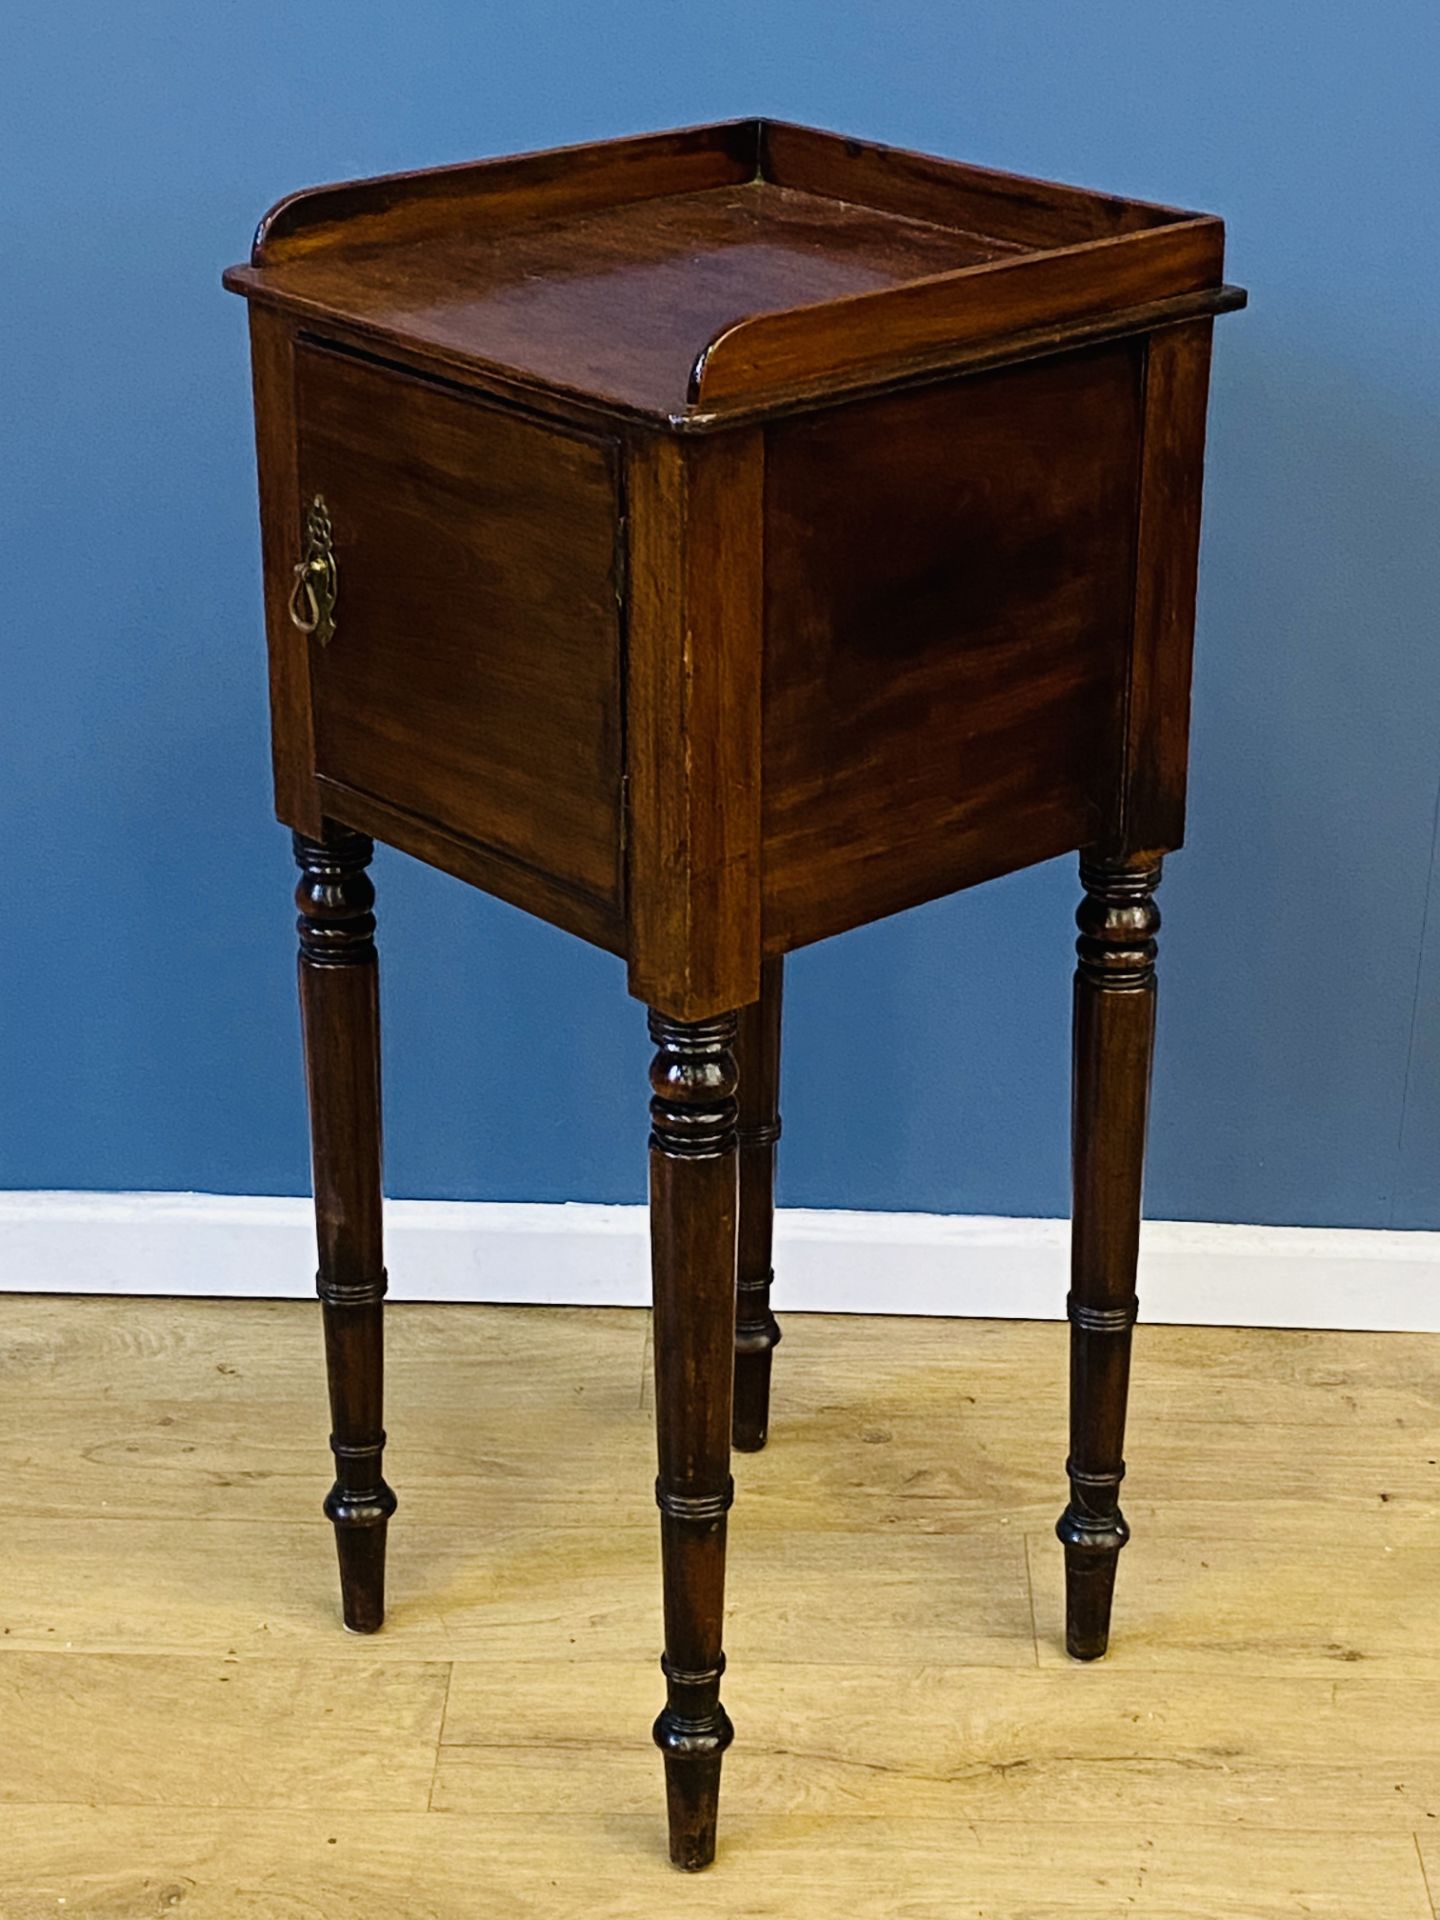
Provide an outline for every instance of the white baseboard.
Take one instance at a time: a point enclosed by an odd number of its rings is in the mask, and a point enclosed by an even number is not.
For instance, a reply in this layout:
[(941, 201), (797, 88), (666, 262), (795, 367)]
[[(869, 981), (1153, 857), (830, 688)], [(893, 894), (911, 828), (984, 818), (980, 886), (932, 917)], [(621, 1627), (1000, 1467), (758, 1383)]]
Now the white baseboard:
[[(0, 1291), (285, 1298), (313, 1295), (314, 1247), (309, 1202), (298, 1199), (171, 1193), (0, 1192)], [(1143, 1318), (1151, 1322), (1440, 1332), (1440, 1233), (1153, 1222), (1144, 1227), (1139, 1288)], [(1056, 1220), (794, 1209), (777, 1216), (776, 1306), (788, 1310), (1049, 1319), (1063, 1314), (1068, 1227)], [(646, 1218), (642, 1207), (397, 1200), (387, 1206), (387, 1253), (394, 1300), (636, 1306), (649, 1303)]]

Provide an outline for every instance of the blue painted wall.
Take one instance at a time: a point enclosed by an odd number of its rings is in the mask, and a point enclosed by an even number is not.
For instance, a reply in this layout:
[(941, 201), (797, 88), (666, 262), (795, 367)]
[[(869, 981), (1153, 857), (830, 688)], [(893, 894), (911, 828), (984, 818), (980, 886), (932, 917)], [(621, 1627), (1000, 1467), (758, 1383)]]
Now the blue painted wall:
[[(1150, 1212), (1160, 1216), (1440, 1227), (1440, 898), (1429, 916), (1440, 738), (1435, 529), (1440, 525), (1440, 271), (1434, 218), (1440, 19), (1430, 0), (1158, 7), (1150, 0), (730, 4), (453, 1), (81, 5), (53, 0), (9, 20), (0, 119), (3, 636), (3, 924), (0, 928), (0, 1185), (299, 1192), (306, 1179), (284, 837), (270, 819), (244, 314), (217, 284), (267, 203), (298, 184), (758, 110), (1225, 214), (1252, 310), (1219, 326), (1196, 701), (1191, 848), (1170, 863)], [(801, 954), (791, 971), (784, 1198), (803, 1204), (1054, 1213), (1065, 1207), (1066, 1034), (1073, 874), (1066, 861)], [(382, 855), (391, 1190), (410, 1195), (630, 1199), (642, 1193), (644, 1040), (617, 963), (394, 855)]]

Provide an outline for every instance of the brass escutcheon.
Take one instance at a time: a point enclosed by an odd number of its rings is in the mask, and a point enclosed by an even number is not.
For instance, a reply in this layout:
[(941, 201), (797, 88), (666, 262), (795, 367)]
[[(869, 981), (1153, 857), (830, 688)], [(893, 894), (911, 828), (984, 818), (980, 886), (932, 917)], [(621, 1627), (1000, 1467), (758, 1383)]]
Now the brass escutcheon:
[(323, 497), (317, 493), (306, 516), (304, 555), (294, 569), (295, 581), (290, 599), (289, 614), (293, 625), (303, 633), (314, 636), (322, 646), (328, 645), (335, 631), (333, 614), (338, 590), (338, 579), (333, 550), (331, 520)]

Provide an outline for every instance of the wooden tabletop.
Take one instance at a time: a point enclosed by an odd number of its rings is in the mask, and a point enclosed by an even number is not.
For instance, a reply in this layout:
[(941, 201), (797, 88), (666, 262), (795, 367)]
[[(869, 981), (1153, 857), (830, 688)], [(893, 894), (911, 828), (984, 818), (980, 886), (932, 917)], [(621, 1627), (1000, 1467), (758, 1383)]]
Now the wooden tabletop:
[(697, 426), (791, 403), (815, 391), (883, 383), (912, 370), (1023, 350), (1030, 335), (1107, 334), (1154, 322), (1156, 304), (1210, 312), (1234, 301), (1221, 282), (1223, 227), (1217, 220), (768, 122), (746, 121), (306, 191), (282, 202), (261, 222), (250, 264), (226, 275), (230, 288), (312, 320), (529, 390), (542, 389), (604, 409)]

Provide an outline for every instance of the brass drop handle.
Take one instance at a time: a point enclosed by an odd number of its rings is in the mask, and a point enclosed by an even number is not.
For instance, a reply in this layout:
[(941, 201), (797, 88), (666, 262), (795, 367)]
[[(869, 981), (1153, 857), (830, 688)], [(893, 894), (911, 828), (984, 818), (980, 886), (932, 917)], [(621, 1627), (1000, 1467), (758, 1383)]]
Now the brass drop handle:
[(294, 569), (295, 579), (289, 603), (289, 614), (293, 625), (303, 633), (314, 636), (322, 646), (328, 645), (335, 631), (333, 614), (338, 590), (338, 579), (333, 549), (331, 520), (323, 497), (317, 493), (306, 516), (304, 555)]

